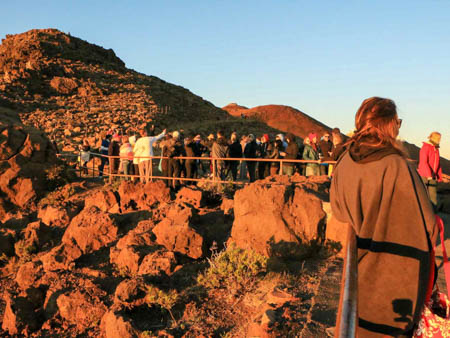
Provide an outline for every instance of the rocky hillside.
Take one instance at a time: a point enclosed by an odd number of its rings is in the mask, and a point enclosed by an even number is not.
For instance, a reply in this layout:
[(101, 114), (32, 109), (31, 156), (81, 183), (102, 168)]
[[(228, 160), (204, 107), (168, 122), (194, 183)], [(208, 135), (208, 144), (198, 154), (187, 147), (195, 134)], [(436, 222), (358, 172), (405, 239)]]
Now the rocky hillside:
[(319, 121), (296, 109), (288, 106), (280, 105), (270, 105), (258, 106), (250, 109), (246, 107), (237, 105), (236, 103), (232, 103), (222, 108), (231, 115), (234, 116), (257, 119), (265, 123), (269, 126), (283, 131), (284, 132), (289, 132), (303, 139), (308, 136), (309, 133), (313, 132), (317, 133), (321, 136), (326, 132), (330, 132), (331, 128), (325, 125)]
[(171, 130), (182, 128), (189, 132), (213, 132), (219, 129), (246, 131), (251, 128), (263, 132), (270, 130), (263, 124), (259, 123), (249, 126), (238, 119), (230, 117), (227, 113), (184, 88), (166, 82), (154, 76), (148, 76), (126, 68), (124, 62), (116, 56), (113, 50), (100, 47), (54, 29), (30, 30), (18, 35), (7, 35), (0, 46), (0, 105), (12, 108), (20, 113), (23, 122), (40, 128), (68, 150), (73, 149), (73, 145), (81, 142), (82, 137), (89, 136), (93, 142), (99, 141), (94, 138), (100, 130), (108, 130), (112, 128), (140, 128), (153, 123), (158, 129), (167, 128)]

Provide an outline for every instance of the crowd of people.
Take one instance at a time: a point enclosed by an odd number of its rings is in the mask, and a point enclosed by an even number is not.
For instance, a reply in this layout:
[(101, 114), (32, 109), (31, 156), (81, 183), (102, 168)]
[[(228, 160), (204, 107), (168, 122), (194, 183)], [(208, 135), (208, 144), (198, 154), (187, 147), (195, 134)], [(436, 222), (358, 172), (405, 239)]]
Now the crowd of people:
[[(269, 175), (282, 174), (290, 176), (297, 172), (304, 176), (332, 174), (332, 165), (328, 163), (337, 160), (344, 150), (343, 138), (338, 128), (333, 129), (332, 133), (325, 132), (322, 136), (311, 132), (299, 146), (294, 134), (279, 134), (271, 138), (268, 133), (257, 137), (253, 134), (238, 136), (236, 132), (232, 133), (228, 139), (222, 130), (203, 139), (200, 134), (185, 137), (182, 132), (176, 131), (169, 133), (165, 130), (156, 136), (154, 125), (150, 130), (142, 129), (139, 134), (134, 131), (123, 133), (117, 131), (103, 132), (101, 136), (99, 175), (103, 176), (106, 164), (109, 164), (109, 172), (113, 174), (121, 174), (132, 177), (138, 176), (142, 182), (146, 182), (152, 174), (155, 153), (154, 148), (159, 148), (159, 164), (158, 168), (163, 177), (171, 178), (165, 182), (175, 188), (181, 183), (173, 178), (195, 179), (214, 176), (218, 180), (248, 180), (253, 183), (256, 179), (263, 179)], [(90, 158), (91, 147), (85, 139), (80, 148), (81, 153), (80, 158), (82, 170), (87, 173), (87, 164)], [(288, 162), (294, 160), (302, 160), (313, 161), (308, 163)], [(213, 161), (201, 158), (218, 158)], [(187, 184), (194, 184), (196, 180), (188, 181)], [(182, 160), (178, 157), (188, 157)]]

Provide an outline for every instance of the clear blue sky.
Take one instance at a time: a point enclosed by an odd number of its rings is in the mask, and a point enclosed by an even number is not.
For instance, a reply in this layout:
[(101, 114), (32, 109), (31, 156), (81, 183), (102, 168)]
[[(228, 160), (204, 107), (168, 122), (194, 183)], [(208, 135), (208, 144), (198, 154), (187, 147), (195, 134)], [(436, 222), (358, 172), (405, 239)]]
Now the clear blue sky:
[(443, 133), (441, 154), (450, 159), (450, 1), (212, 1), (148, 1), (83, 1), (41, 1), (3, 2), (0, 24), (0, 37), (10, 34), (20, 33), (33, 28), (56, 28), (106, 48), (112, 48), (128, 67), (187, 88), (220, 107), (232, 102), (251, 107), (266, 104), (281, 104), (293, 106), (332, 127), (339, 126), (344, 133), (352, 129), (355, 112), (364, 98), (376, 95), (392, 98), (397, 104), (403, 122), (401, 137), (419, 145), (433, 129)]

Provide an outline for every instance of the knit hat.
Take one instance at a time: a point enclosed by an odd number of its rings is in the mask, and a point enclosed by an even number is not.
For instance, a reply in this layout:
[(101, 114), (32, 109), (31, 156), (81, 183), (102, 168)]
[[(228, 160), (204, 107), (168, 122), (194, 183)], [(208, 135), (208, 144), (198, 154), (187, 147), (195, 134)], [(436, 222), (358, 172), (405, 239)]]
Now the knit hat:
[(269, 135), (268, 134), (264, 134), (262, 138), (262, 140), (263, 138), (265, 142), (269, 142)]
[(199, 134), (194, 137), (194, 141), (200, 141), (201, 140), (201, 136)]
[(181, 134), (177, 131), (173, 131), (172, 133), (172, 137), (176, 139), (178, 139), (180, 135)]
[(315, 133), (311, 133), (308, 135), (308, 139), (309, 138), (312, 143), (313, 141), (313, 139), (316, 138), (317, 140), (317, 134)]

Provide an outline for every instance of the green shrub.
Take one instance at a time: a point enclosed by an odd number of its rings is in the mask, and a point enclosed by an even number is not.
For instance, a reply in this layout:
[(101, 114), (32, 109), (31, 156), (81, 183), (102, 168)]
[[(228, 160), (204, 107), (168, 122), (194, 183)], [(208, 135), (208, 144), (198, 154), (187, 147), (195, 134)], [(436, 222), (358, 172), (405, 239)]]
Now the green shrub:
[(151, 306), (156, 304), (168, 311), (173, 321), (177, 324), (177, 322), (173, 315), (172, 310), (179, 298), (179, 295), (176, 290), (171, 290), (166, 292), (154, 286), (150, 285), (147, 288), (147, 293), (145, 299), (148, 305)]
[(251, 289), (257, 280), (258, 276), (266, 272), (267, 264), (267, 258), (251, 250), (240, 249), (233, 244), (221, 252), (213, 252), (212, 256), (209, 260), (210, 267), (198, 276), (197, 280), (199, 284), (209, 289), (216, 289), (221, 288), (236, 292), (243, 291)]

